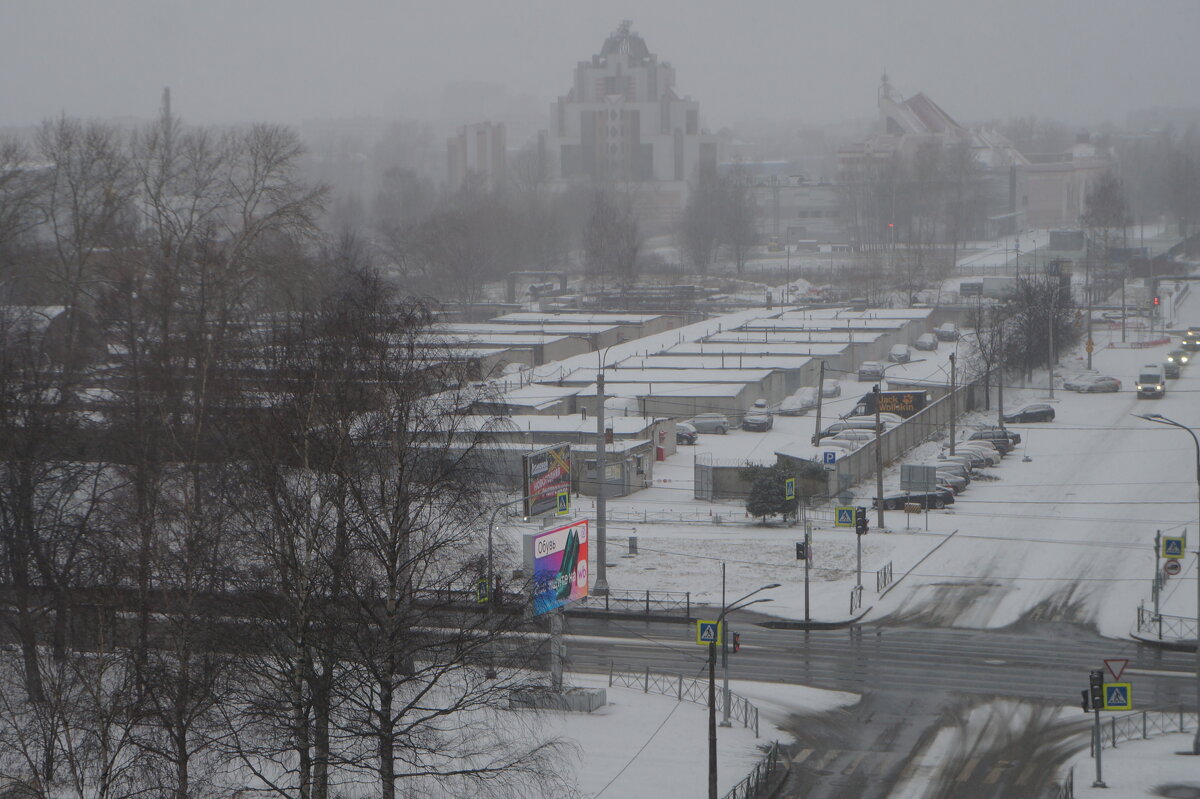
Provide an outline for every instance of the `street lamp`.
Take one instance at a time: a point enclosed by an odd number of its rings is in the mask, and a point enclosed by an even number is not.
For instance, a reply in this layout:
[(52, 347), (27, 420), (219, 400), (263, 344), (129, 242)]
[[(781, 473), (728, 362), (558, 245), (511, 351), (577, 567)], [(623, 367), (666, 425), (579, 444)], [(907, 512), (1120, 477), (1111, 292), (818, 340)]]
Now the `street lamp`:
[[(881, 393), (881, 386), (885, 379), (886, 371), (894, 366), (905, 365), (899, 362), (883, 365), (880, 371), (880, 383), (875, 385), (873, 391), (875, 395), (875, 462), (877, 477), (877, 525), (881, 531), (884, 527), (883, 488), (883, 463), (881, 443), (880, 438), (882, 429), (880, 413)], [(926, 358), (905, 362), (911, 364), (924, 362)]]
[[(708, 758), (709, 774), (708, 799), (717, 799), (717, 739), (715, 681), (716, 643), (715, 639), (709, 643), (709, 670), (708, 725), (709, 747)], [(723, 628), (724, 618), (728, 613), (761, 603), (774, 601), (769, 598), (761, 598), (748, 602), (744, 601), (763, 591), (780, 587), (780, 583), (773, 583), (760, 587), (727, 605), (723, 608), (717, 619), (717, 628), (723, 640), (725, 633)]]
[[(1196, 659), (1196, 680), (1197, 696), (1196, 700), (1197, 722), (1197, 729), (1193, 742), (1193, 755), (1200, 755), (1200, 540), (1198, 540), (1197, 551), (1197, 636)], [(1192, 429), (1178, 422), (1156, 413), (1133, 415), (1144, 420), (1178, 428), (1188, 433), (1192, 438), (1196, 451), (1196, 466), (1198, 514), (1198, 525), (1197, 536), (1200, 537), (1200, 439)]]

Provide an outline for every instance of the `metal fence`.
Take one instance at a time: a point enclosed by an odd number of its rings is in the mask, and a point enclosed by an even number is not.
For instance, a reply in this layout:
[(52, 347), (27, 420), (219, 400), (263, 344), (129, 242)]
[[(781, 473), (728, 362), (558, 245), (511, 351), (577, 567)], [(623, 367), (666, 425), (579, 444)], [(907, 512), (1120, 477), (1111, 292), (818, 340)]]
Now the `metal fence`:
[[(708, 680), (685, 679), (681, 674), (658, 672), (646, 668), (642, 671), (623, 671), (610, 664), (609, 686), (617, 685), (625, 687), (642, 689), (644, 693), (654, 693), (666, 696), (675, 696), (678, 701), (687, 701), (708, 707)], [(742, 722), (744, 727), (753, 730), (757, 738), (759, 734), (759, 709), (746, 699), (730, 691), (729, 695), (730, 705), (729, 712), (730, 718)]]
[(1066, 777), (1061, 785), (1055, 785), (1056, 792), (1055, 799), (1075, 799), (1073, 772), (1073, 766), (1068, 771)]
[(1137, 608), (1137, 630), (1140, 635), (1154, 636), (1159, 640), (1191, 641), (1197, 639), (1197, 620), (1192, 618), (1156, 613), (1150, 608), (1146, 608), (1143, 603)]
[(690, 592), (652, 591), (626, 591), (611, 589), (606, 594), (599, 596), (589, 596), (576, 603), (575, 606), (592, 609), (614, 610), (649, 614), (657, 612), (683, 612), (685, 618), (691, 618)]
[(1181, 707), (1174, 710), (1147, 710), (1112, 716), (1105, 722), (1101, 724), (1101, 747), (1115, 748), (1118, 742), (1149, 738), (1158, 735), (1173, 733), (1183, 733), (1195, 728), (1196, 713), (1187, 711)]
[(863, 587), (860, 584), (852, 588), (850, 592), (850, 613), (852, 614), (862, 606)]
[(876, 572), (877, 592), (880, 593), (892, 583), (893, 579), (893, 569), (892, 562), (889, 561), (886, 565)]
[(763, 758), (757, 763), (751, 773), (724, 795), (723, 799), (759, 799), (770, 796), (786, 775), (788, 770), (788, 763), (777, 742), (772, 742)]

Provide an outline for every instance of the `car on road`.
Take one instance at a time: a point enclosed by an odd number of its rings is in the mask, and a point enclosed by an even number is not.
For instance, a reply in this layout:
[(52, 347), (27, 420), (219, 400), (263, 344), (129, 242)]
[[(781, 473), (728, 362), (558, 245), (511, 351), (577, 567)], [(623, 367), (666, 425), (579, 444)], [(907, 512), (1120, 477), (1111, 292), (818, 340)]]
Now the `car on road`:
[(778, 413), (783, 416), (796, 416), (803, 415), (817, 406), (817, 391), (815, 387), (804, 387), (782, 400), (778, 409)]
[(687, 422), (676, 422), (676, 445), (693, 445), (697, 442), (699, 433), (693, 425)]
[(1167, 360), (1162, 363), (1165, 378), (1176, 379), (1181, 376), (1181, 365), (1175, 361)]
[(1092, 379), (1101, 375), (1097, 370), (1084, 370), (1064, 377), (1062, 384), (1062, 388), (1066, 390), (1078, 391)]
[[(905, 504), (916, 503), (924, 509), (940, 509), (955, 502), (953, 491), (947, 488), (940, 487), (930, 492), (893, 492), (884, 494), (882, 503), (885, 510), (897, 510), (903, 508)], [(877, 508), (879, 504), (879, 499), (873, 499), (872, 506)]]
[(943, 341), (955, 341), (959, 339), (960, 333), (956, 324), (952, 322), (946, 322), (936, 327), (934, 332), (938, 340)]
[(1161, 398), (1165, 397), (1166, 381), (1164, 371), (1161, 364), (1154, 363), (1145, 365), (1140, 368), (1136, 384), (1137, 398)]
[(884, 367), (882, 363), (877, 361), (864, 361), (859, 365), (858, 372), (858, 381), (873, 381), (882, 379), (884, 372)]
[(911, 351), (908, 345), (902, 344), (896, 344), (890, 349), (888, 357), (889, 361), (897, 363), (908, 363), (911, 359)]
[(1015, 412), (1002, 416), (1005, 424), (1050, 422), (1054, 420), (1056, 415), (1054, 407), (1045, 403), (1035, 403), (1025, 406)]
[(1184, 351), (1194, 352), (1200, 350), (1200, 327), (1193, 326), (1189, 326), (1181, 338), (1180, 346)]
[(1111, 393), (1121, 391), (1122, 384), (1120, 380), (1114, 377), (1105, 375), (1096, 375), (1085, 380), (1075, 390), (1080, 393)]
[(1164, 363), (1164, 369), (1168, 378), (1179, 378), (1182, 366), (1189, 362), (1190, 358), (1189, 354), (1185, 351), (1181, 349), (1176, 349), (1169, 352)]
[(741, 426), (743, 430), (757, 432), (767, 432), (773, 428), (773, 415), (765, 399), (758, 399), (746, 413), (743, 418)]
[(926, 333), (919, 336), (913, 344), (914, 349), (922, 351), (936, 351), (939, 345), (939, 341), (934, 333)]
[(696, 416), (688, 421), (699, 433), (710, 433), (725, 434), (730, 428), (730, 423), (728, 419), (725, 415), (717, 413), (704, 413)]
[(840, 381), (836, 379), (826, 378), (823, 383), (822, 388), (822, 398), (836, 398), (841, 396), (842, 392), (842, 387)]

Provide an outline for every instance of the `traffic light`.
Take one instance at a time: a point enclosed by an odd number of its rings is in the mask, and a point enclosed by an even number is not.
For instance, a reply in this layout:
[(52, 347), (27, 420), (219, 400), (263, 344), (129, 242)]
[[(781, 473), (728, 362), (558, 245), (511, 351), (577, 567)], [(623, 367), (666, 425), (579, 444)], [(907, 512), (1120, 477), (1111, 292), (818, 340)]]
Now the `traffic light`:
[(796, 542), (796, 560), (807, 560), (807, 547), (805, 542)]
[(1156, 296), (1155, 296), (1152, 301), (1154, 306), (1159, 306), (1160, 304), (1160, 297)]
[(1104, 691), (1103, 687), (1104, 681), (1104, 674), (1103, 670), (1092, 670), (1089, 677), (1090, 701), (1093, 711), (1102, 708), (1104, 704)]
[(1085, 713), (1090, 712), (1092, 709), (1090, 702), (1090, 691), (1085, 689), (1081, 691), (1081, 695), (1082, 699), (1081, 704), (1082, 708)]
[(855, 521), (856, 533), (859, 535), (865, 535), (869, 530), (866, 507), (856, 507)]
[(732, 651), (735, 653), (739, 652), (740, 648), (740, 633), (732, 633)]

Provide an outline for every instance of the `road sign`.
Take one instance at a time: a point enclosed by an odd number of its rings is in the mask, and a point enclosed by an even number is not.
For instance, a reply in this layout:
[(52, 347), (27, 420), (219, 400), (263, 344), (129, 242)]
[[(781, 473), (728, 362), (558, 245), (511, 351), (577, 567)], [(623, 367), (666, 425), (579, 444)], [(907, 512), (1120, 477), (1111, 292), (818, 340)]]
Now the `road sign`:
[(1179, 574), (1182, 568), (1179, 560), (1175, 559), (1168, 559), (1165, 563), (1163, 569), (1164, 573), (1168, 576), (1175, 576)]
[(901, 464), (901, 490), (919, 492), (930, 492), (936, 490), (937, 484), (937, 467), (930, 465)]
[(1112, 676), (1114, 681), (1119, 681), (1129, 661), (1128, 659), (1105, 659), (1104, 662), (1106, 668)]
[(480, 604), (484, 604), (488, 603), (490, 599), (489, 582), (486, 578), (484, 578), (477, 581), (476, 586), (476, 602)]
[(920, 503), (906, 503), (904, 507), (905, 513), (910, 514), (920, 514), (922, 511), (922, 507)]
[(1183, 557), (1186, 543), (1186, 537), (1170, 537), (1164, 536), (1161, 540), (1161, 556), (1165, 558), (1179, 558)]
[(1093, 339), (1089, 338), (1086, 343), (1085, 348), (1086, 352), (1089, 354), (1093, 353), (1094, 349), (1094, 344)]
[(708, 645), (713, 644), (720, 645), (722, 641), (723, 626), (716, 621), (711, 621), (697, 620), (696, 625), (696, 643), (699, 645)]
[(796, 497), (796, 481), (794, 477), (785, 478), (784, 489), (784, 499), (788, 501), (794, 500)]
[(836, 462), (837, 456), (836, 452), (830, 451), (823, 451), (822, 455), (823, 459), (823, 464), (828, 465), (834, 465)]
[(557, 504), (556, 515), (561, 516), (569, 515), (570, 511), (570, 495), (569, 491), (557, 492)]
[(1119, 710), (1123, 711), (1132, 710), (1132, 695), (1130, 683), (1104, 683), (1104, 701), (1102, 709), (1107, 710)]
[(835, 508), (835, 527), (854, 527), (856, 523), (855, 507), (849, 506), (839, 506)]

